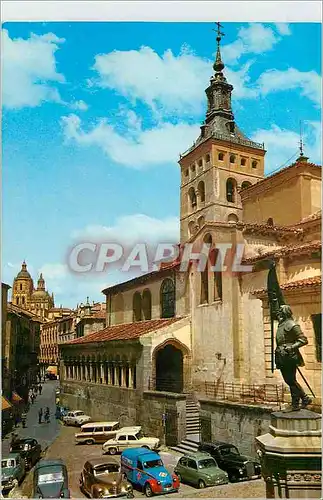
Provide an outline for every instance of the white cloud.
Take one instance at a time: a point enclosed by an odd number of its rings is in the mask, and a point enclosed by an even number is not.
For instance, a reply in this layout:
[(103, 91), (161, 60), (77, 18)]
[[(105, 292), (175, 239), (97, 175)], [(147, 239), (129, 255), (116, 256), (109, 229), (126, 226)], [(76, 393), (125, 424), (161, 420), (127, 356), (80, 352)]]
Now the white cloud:
[(62, 117), (62, 124), (64, 135), (67, 140), (74, 140), (79, 144), (85, 146), (98, 146), (115, 162), (133, 168), (141, 168), (153, 165), (175, 162), (178, 160), (179, 153), (183, 152), (195, 140), (199, 133), (199, 125), (191, 125), (184, 123), (180, 123), (175, 125), (170, 123), (161, 123), (154, 128), (150, 129), (143, 129), (139, 121), (135, 119), (135, 114), (130, 117), (135, 124), (133, 128), (129, 128), (127, 134), (119, 134), (111, 124), (106, 120), (101, 120), (89, 131), (82, 130), (82, 123), (79, 117), (74, 114), (68, 116)]
[(257, 84), (262, 95), (266, 95), (272, 92), (276, 92), (290, 90), (299, 89), (302, 95), (319, 105), (321, 101), (321, 94), (322, 78), (314, 71), (302, 72), (294, 68), (290, 68), (285, 71), (280, 71), (276, 69), (269, 70), (263, 73), (259, 78)]
[(280, 23), (275, 23), (275, 26), (279, 34), (284, 35), (291, 35), (291, 31), (290, 26), (288, 23), (283, 23), (284, 22)]
[[(280, 128), (276, 125), (272, 125), (271, 129), (258, 129), (250, 138), (257, 142), (264, 142), (267, 152), (265, 157), (266, 173), (270, 173), (278, 169), (293, 163), (299, 155), (299, 142), (300, 138), (298, 133), (294, 131)], [(309, 161), (316, 163), (321, 164), (321, 123), (312, 121), (304, 124), (304, 154), (309, 157)]]
[(84, 111), (88, 110), (89, 106), (82, 100), (77, 100), (79, 101), (72, 101), (69, 105), (70, 108), (76, 110)]
[(2, 35), (2, 92), (3, 105), (8, 108), (21, 108), (26, 106), (35, 107), (46, 101), (62, 102), (58, 91), (53, 85), (54, 82), (62, 83), (66, 80), (63, 75), (57, 72), (56, 67), (55, 53), (59, 47), (65, 40), (58, 38), (54, 33), (49, 33), (40, 36), (33, 34), (26, 40), (21, 38), (11, 39), (7, 30), (3, 30)]
[(66, 265), (57, 263), (55, 264), (45, 264), (40, 268), (39, 272), (43, 273), (44, 278), (54, 280), (52, 279), (62, 278), (66, 277), (68, 270)]
[(224, 45), (222, 48), (223, 59), (229, 64), (236, 64), (242, 55), (247, 54), (261, 54), (271, 50), (276, 43), (280, 41), (280, 37), (276, 35), (271, 27), (267, 27), (260, 23), (252, 23), (247, 27), (243, 27), (238, 31), (237, 38), (232, 44)]
[(187, 46), (184, 46), (176, 57), (169, 48), (161, 57), (151, 47), (142, 47), (138, 50), (122, 51), (114, 51), (107, 54), (96, 55), (93, 69), (97, 72), (99, 76), (96, 82), (91, 82), (103, 88), (113, 88), (133, 102), (137, 100), (143, 101), (156, 111), (161, 110), (165, 113), (198, 114), (202, 111), (205, 100), (201, 89), (208, 81), (212, 73), (212, 67), (210, 62), (194, 55)]

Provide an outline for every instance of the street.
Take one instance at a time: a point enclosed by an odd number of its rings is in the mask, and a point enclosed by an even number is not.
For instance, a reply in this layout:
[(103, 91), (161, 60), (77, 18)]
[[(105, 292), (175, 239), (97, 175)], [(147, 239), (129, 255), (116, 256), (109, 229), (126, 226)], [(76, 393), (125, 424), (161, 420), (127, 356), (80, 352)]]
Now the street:
[[(27, 428), (23, 430), (20, 426), (16, 433), (23, 437), (33, 437), (38, 440), (45, 449), (44, 459), (62, 458), (66, 464), (69, 476), (69, 487), (72, 498), (86, 498), (79, 488), (79, 477), (84, 464), (87, 460), (94, 457), (102, 458), (102, 445), (75, 445), (74, 440), (74, 435), (77, 431), (77, 427), (69, 427), (62, 425), (60, 421), (55, 419), (55, 390), (58, 384), (57, 382), (49, 381), (43, 385), (43, 391), (41, 396), (38, 395), (34, 405), (31, 405), (27, 420)], [(235, 484), (230, 484), (208, 488), (200, 490), (182, 483), (179, 492), (163, 495), (163, 497), (184, 498), (212, 498), (216, 497), (225, 498), (265, 498), (265, 486), (263, 480), (256, 480)], [(12, 496), (16, 498), (24, 497), (31, 498), (32, 492), (32, 470), (26, 477), (22, 484)], [(160, 455), (167, 469), (172, 473), (181, 454), (171, 451), (161, 451)], [(50, 408), (52, 418), (49, 424), (38, 424), (38, 408), (47, 406)], [(9, 448), (10, 438), (3, 441), (3, 455)], [(143, 492), (134, 490), (135, 498), (145, 498)]]

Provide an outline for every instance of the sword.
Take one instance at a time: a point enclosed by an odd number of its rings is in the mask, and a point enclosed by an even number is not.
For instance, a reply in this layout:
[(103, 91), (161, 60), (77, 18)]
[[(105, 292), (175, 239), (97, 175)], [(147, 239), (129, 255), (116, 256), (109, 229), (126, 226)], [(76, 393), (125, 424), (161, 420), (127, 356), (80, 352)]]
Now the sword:
[(316, 398), (316, 397), (313, 391), (308, 383), (306, 379), (302, 373), (299, 367), (297, 367), (297, 370), (301, 376), (306, 385), (310, 391), (314, 398)]

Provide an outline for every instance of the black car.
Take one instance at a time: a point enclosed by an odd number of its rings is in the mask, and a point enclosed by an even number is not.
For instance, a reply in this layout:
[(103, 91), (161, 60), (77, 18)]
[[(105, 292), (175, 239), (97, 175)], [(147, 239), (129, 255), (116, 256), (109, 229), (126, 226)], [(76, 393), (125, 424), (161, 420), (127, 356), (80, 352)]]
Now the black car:
[(61, 459), (54, 459), (52, 460), (41, 460), (35, 467), (33, 478), (33, 498), (52, 498), (56, 499), (63, 498), (70, 498), (70, 492), (68, 486), (68, 477), (66, 465), (64, 463)]
[(200, 451), (210, 453), (217, 463), (220, 468), (228, 473), (230, 482), (235, 482), (248, 479), (255, 479), (261, 477), (261, 466), (257, 459), (243, 455), (241, 455), (237, 448), (233, 445), (219, 441), (215, 441), (211, 443), (200, 443), (198, 450)]
[(25, 466), (27, 470), (32, 468), (35, 463), (41, 458), (41, 447), (39, 443), (35, 439), (31, 438), (24, 439), (18, 439), (12, 444), (10, 448), (10, 452), (15, 453), (19, 453), (23, 458), (25, 462)]

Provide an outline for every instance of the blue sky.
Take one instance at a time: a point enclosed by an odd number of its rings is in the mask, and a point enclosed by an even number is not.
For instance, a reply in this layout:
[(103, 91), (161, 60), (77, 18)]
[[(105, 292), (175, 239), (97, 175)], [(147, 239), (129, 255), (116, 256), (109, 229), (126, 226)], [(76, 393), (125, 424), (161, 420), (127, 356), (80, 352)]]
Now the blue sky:
[[(34, 278), (42, 270), (50, 291), (54, 291), (57, 304), (73, 307), (89, 295), (92, 300), (103, 300), (101, 289), (117, 280), (130, 278), (114, 273), (86, 276), (71, 276), (66, 265), (66, 257), (73, 242), (101, 239), (119, 241), (127, 245), (136, 238), (150, 242), (178, 240), (179, 192), (180, 175), (177, 162), (179, 154), (187, 149), (198, 135), (205, 112), (205, 90), (211, 77), (215, 46), (215, 35), (212, 23), (92, 23), (88, 22), (8, 23), (3, 26), (3, 178), (3, 280), (11, 283), (24, 258)], [(236, 121), (249, 137), (266, 144), (266, 173), (270, 173), (298, 154), (299, 122), (303, 121), (305, 151), (312, 161), (320, 163), (321, 24), (225, 23), (222, 52), (227, 80), (234, 85), (233, 104)]]

